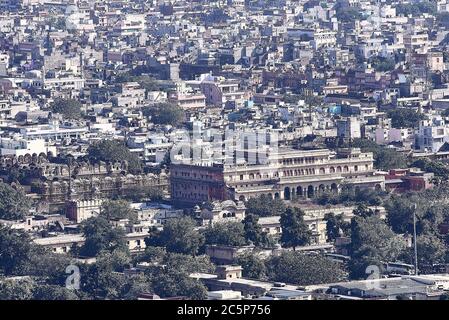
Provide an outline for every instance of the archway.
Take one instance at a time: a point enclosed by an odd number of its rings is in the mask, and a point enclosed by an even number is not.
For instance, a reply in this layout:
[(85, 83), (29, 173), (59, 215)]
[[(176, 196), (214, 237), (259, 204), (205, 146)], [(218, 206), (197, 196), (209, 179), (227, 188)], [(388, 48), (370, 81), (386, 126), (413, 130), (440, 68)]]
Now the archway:
[(314, 195), (314, 187), (311, 185), (309, 185), (307, 189), (307, 194), (308, 198), (312, 198)]
[(303, 190), (301, 186), (298, 186), (296, 189), (296, 193), (298, 197), (301, 196), (303, 196)]
[(285, 187), (284, 190), (284, 199), (287, 200), (291, 200), (290, 188), (289, 187)]
[(331, 186), (331, 191), (336, 192), (334, 193), (338, 192), (338, 185), (336, 183), (332, 183)]

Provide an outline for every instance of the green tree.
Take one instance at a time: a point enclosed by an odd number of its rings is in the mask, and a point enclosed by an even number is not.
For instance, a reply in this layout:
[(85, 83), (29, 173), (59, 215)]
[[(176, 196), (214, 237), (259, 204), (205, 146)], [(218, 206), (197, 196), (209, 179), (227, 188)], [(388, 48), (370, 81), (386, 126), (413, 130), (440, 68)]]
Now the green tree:
[(274, 199), (264, 194), (254, 198), (250, 198), (246, 204), (246, 214), (253, 214), (262, 217), (280, 215), (286, 210), (285, 205), (283, 201), (279, 199)]
[(133, 153), (121, 142), (114, 140), (103, 140), (93, 144), (87, 150), (89, 158), (95, 161), (115, 162), (128, 161), (128, 170), (132, 173), (141, 173), (141, 164), (139, 159), (137, 155)]
[(245, 237), (247, 240), (252, 242), (256, 245), (260, 244), (262, 236), (262, 228), (259, 224), (258, 221), (259, 219), (257, 215), (251, 214), (247, 214), (244, 219), (243, 222), (244, 227)]
[(128, 276), (127, 277), (126, 281), (122, 288), (120, 295), (121, 299), (128, 300), (135, 300), (143, 293), (148, 293), (153, 291), (151, 284), (151, 282), (149, 278), (143, 274), (137, 274)]
[(387, 116), (392, 119), (392, 126), (399, 129), (402, 128), (415, 128), (420, 124), (418, 123), (426, 117), (412, 109), (401, 108), (397, 108), (399, 109), (394, 109), (387, 112)]
[(344, 7), (338, 6), (336, 9), (336, 15), (338, 20), (346, 23), (353, 22), (362, 18), (362, 16), (358, 8), (350, 7)]
[(153, 262), (152, 267), (146, 269), (146, 274), (151, 280), (153, 292), (163, 297), (185, 296), (194, 299), (205, 299), (207, 290), (204, 285), (199, 281), (189, 276), (193, 273), (200, 272), (211, 273), (215, 269), (208, 256), (194, 256), (177, 253), (173, 253), (167, 252), (161, 260), (160, 251), (156, 255), (152, 254), (153, 259), (147, 262)]
[(147, 246), (144, 251), (144, 252), (137, 255), (134, 259), (134, 263), (147, 262), (151, 262), (159, 264), (162, 263), (163, 260), (166, 254), (166, 252), (165, 248), (161, 247), (151, 246)]
[(128, 202), (123, 200), (107, 200), (101, 205), (101, 209), (100, 214), (108, 220), (123, 219), (128, 219), (131, 221), (137, 221), (137, 215), (134, 211), (130, 206)]
[(151, 121), (157, 124), (177, 126), (181, 124), (184, 120), (185, 116), (183, 109), (176, 105), (169, 103), (161, 103), (148, 107), (143, 110), (144, 116), (151, 116)]
[(339, 264), (325, 257), (318, 255), (308, 255), (303, 253), (291, 251), (284, 251), (278, 256), (271, 256), (267, 262), (267, 270), (269, 279), (273, 281), (278, 281), (300, 285), (314, 285), (324, 283), (330, 283), (344, 280), (346, 276), (345, 272), (341, 268)]
[(79, 299), (75, 292), (64, 287), (59, 286), (55, 285), (49, 285), (45, 284), (36, 286), (33, 292), (33, 299), (36, 300), (77, 300)]
[(289, 207), (280, 217), (280, 222), (282, 230), (282, 234), (280, 240), (284, 247), (291, 247), (295, 250), (297, 246), (302, 246), (310, 244), (311, 232), (304, 220), (304, 213), (301, 209)]
[(81, 254), (85, 256), (94, 257), (98, 255), (103, 250), (111, 252), (117, 250), (127, 251), (128, 247), (125, 238), (125, 232), (123, 228), (117, 228), (110, 224), (108, 220), (102, 216), (92, 217), (82, 222), (81, 228), (86, 241), (80, 249)]
[(243, 224), (239, 222), (223, 222), (221, 223), (216, 223), (212, 226), (208, 226), (204, 233), (205, 239), (205, 244), (212, 245), (239, 246), (243, 246), (246, 245), (246, 241), (245, 236)]
[(31, 202), (21, 190), (16, 190), (6, 183), (0, 182), (0, 219), (9, 220), (16, 220), (25, 218), (25, 216), (29, 214), (29, 210), (31, 206)]
[(363, 204), (359, 204), (353, 211), (353, 213), (355, 216), (359, 216), (364, 218), (372, 216), (376, 215), (375, 214), (374, 210), (370, 209), (367, 205)]
[(38, 277), (41, 279), (45, 279), (46, 284), (60, 286), (64, 285), (67, 277), (66, 270), (67, 266), (72, 265), (72, 259), (70, 256), (51, 252), (49, 249), (36, 245), (34, 245), (29, 256), (29, 263), (30, 267), (28, 269), (27, 274), (34, 277)]
[(324, 220), (326, 221), (326, 230), (327, 240), (332, 242), (336, 240), (337, 238), (341, 236), (340, 232), (343, 232), (343, 234), (347, 233), (349, 227), (348, 223), (344, 221), (343, 215), (336, 215), (333, 213), (328, 213), (324, 216)]
[(263, 280), (266, 280), (266, 275), (267, 271), (263, 260), (257, 255), (252, 252), (246, 252), (238, 257), (235, 263), (243, 267), (242, 273), (243, 277), (247, 278)]
[[(129, 267), (131, 259), (128, 253), (122, 250), (115, 250), (111, 252), (103, 251), (98, 255), (95, 263), (88, 265), (82, 265), (81, 274), (81, 288), (90, 298), (97, 299), (120, 299), (127, 295), (126, 287), (129, 290), (136, 287), (135, 279), (129, 279), (126, 275), (122, 273), (125, 268)], [(144, 284), (149, 282), (147, 279), (143, 279)]]
[(204, 243), (204, 237), (197, 229), (195, 221), (189, 217), (180, 217), (182, 218), (169, 219), (164, 226), (162, 231), (155, 231), (147, 238), (145, 240), (148, 245), (166, 247), (167, 251), (187, 254), (196, 255), (199, 249)]
[(395, 62), (393, 59), (385, 58), (378, 56), (375, 57), (370, 59), (371, 66), (372, 65), (375, 69), (377, 71), (382, 71), (380, 72), (390, 71), (394, 70), (395, 66)]
[[(437, 235), (431, 234), (424, 234), (417, 237), (418, 266), (418, 269), (423, 268), (423, 266), (427, 266), (435, 264), (444, 263), (446, 259), (447, 250), (445, 244)], [(409, 247), (402, 257), (407, 263), (414, 264), (414, 249)]]
[(29, 300), (33, 299), (33, 291), (36, 285), (35, 281), (28, 277), (20, 279), (5, 279), (0, 278), (0, 300)]
[(362, 278), (366, 277), (366, 268), (371, 265), (376, 265), (381, 271), (385, 262), (395, 261), (405, 248), (405, 242), (388, 227), (385, 222), (376, 216), (370, 216), (365, 218), (356, 216), (351, 220), (351, 259), (349, 264), (350, 274), (352, 278)]
[(375, 167), (384, 170), (394, 169), (401, 168), (407, 168), (407, 161), (404, 155), (393, 149), (385, 148), (380, 148), (375, 155), (375, 164), (374, 162)]
[(82, 114), (82, 105), (79, 101), (71, 99), (56, 99), (51, 105), (50, 107), (52, 111), (52, 112), (61, 114), (62, 115), (66, 118), (73, 119), (77, 119), (81, 118)]
[(404, 196), (400, 196), (398, 197), (391, 197), (385, 204), (385, 208), (387, 212), (387, 222), (394, 232), (400, 234), (413, 232), (413, 208), (414, 202), (410, 199)]
[(274, 240), (269, 238), (271, 237), (267, 233), (262, 231), (262, 227), (258, 222), (259, 219), (257, 215), (253, 214), (247, 214), (243, 221), (245, 237), (247, 241), (251, 241), (255, 246), (266, 247), (271, 245)]
[(407, 162), (405, 155), (393, 149), (378, 145), (374, 142), (366, 139), (353, 139), (355, 140), (343, 146), (348, 147), (352, 147), (361, 148), (362, 152), (372, 152), (374, 157), (374, 166), (379, 169), (384, 170), (395, 169), (400, 168), (404, 168), (408, 167)]
[(189, 274), (197, 272), (207, 273), (211, 273), (215, 270), (214, 266), (207, 255), (193, 256), (184, 254), (168, 252), (163, 259), (163, 263), (166, 269), (175, 270), (173, 271)]
[(158, 201), (162, 200), (164, 195), (162, 190), (160, 188), (152, 186), (133, 186), (135, 187), (128, 188), (124, 191), (123, 198), (134, 202), (151, 201)]
[(152, 277), (152, 286), (155, 293), (162, 297), (168, 297), (185, 296), (191, 299), (198, 300), (204, 300), (207, 296), (207, 288), (198, 280), (190, 277), (185, 273), (169, 270), (160, 273)]
[(434, 2), (428, 1), (416, 1), (418, 2), (408, 3), (400, 3), (400, 2), (395, 6), (397, 15), (403, 15), (407, 16), (410, 15), (414, 16), (418, 16), (424, 13), (428, 13), (434, 16), (437, 12), (436, 4)]
[(413, 167), (417, 167), (423, 170), (424, 171), (434, 173), (435, 177), (439, 180), (443, 181), (447, 181), (449, 178), (449, 167), (444, 163), (427, 159), (420, 159), (415, 161), (410, 165)]
[(24, 275), (30, 269), (30, 263), (33, 247), (30, 236), (25, 232), (21, 230), (12, 229), (6, 226), (0, 225), (0, 269), (4, 275)]

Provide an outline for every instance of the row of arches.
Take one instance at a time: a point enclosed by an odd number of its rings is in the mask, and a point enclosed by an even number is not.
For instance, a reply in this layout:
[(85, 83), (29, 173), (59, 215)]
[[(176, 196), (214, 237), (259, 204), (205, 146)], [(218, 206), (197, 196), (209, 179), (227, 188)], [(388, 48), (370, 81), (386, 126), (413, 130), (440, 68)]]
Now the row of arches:
[(283, 195), (284, 195), (283, 199), (288, 200), (292, 200), (292, 199), (301, 197), (306, 198), (311, 198), (315, 196), (320, 193), (327, 191), (331, 191), (336, 193), (339, 191), (338, 186), (335, 182), (329, 185), (321, 184), (319, 186), (309, 185), (307, 187), (301, 186), (285, 187), (283, 191)]
[[(347, 165), (342, 166), (336, 166), (313, 168), (307, 168), (289, 169), (283, 170), (281, 174), (283, 177), (287, 177), (304, 176), (320, 174), (321, 175), (327, 174), (344, 173), (363, 171), (369, 170), (369, 165), (362, 166), (354, 165), (352, 168)], [(259, 173), (249, 173), (247, 177), (240, 175), (240, 180), (246, 180), (244, 179), (255, 180), (265, 179), (270, 178), (268, 174), (263, 174)], [(279, 174), (275, 174), (273, 178), (279, 177)], [(232, 181), (232, 176), (230, 178)]]
[[(292, 200), (296, 198), (312, 198), (320, 193), (327, 191), (338, 193), (339, 191), (339, 187), (337, 183), (330, 184), (321, 184), (317, 186), (316, 185), (296, 186), (285, 186), (281, 192), (268, 193), (264, 195), (268, 197), (276, 199)], [(247, 200), (243, 194), (239, 198), (240, 201), (244, 201)]]

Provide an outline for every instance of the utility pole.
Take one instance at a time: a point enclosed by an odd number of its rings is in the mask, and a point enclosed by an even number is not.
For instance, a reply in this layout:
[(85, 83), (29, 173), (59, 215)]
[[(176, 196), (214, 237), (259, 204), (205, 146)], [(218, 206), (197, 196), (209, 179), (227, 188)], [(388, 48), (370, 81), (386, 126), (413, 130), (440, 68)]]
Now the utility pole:
[(415, 275), (418, 275), (418, 267), (417, 250), (417, 244), (416, 225), (416, 212), (417, 206), (418, 205), (414, 204), (413, 209), (413, 220), (414, 238), (414, 253)]

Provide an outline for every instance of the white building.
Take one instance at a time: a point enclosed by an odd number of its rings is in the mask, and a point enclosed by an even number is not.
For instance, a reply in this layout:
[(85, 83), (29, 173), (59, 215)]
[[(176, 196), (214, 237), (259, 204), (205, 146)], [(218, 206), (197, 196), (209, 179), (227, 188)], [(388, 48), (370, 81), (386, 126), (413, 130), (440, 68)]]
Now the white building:
[(47, 142), (43, 139), (39, 139), (31, 140), (24, 139), (18, 136), (12, 138), (6, 137), (0, 137), (0, 155), (5, 156), (3, 155), (23, 156), (27, 154), (35, 154), (39, 155), (41, 153), (47, 154), (49, 151), (56, 155), (56, 147), (52, 146), (49, 146)]
[(449, 127), (445, 124), (443, 119), (439, 115), (430, 120), (424, 120), (420, 121), (418, 130), (415, 136), (415, 145), (417, 150), (428, 152), (438, 152), (441, 147), (447, 142), (449, 142)]

